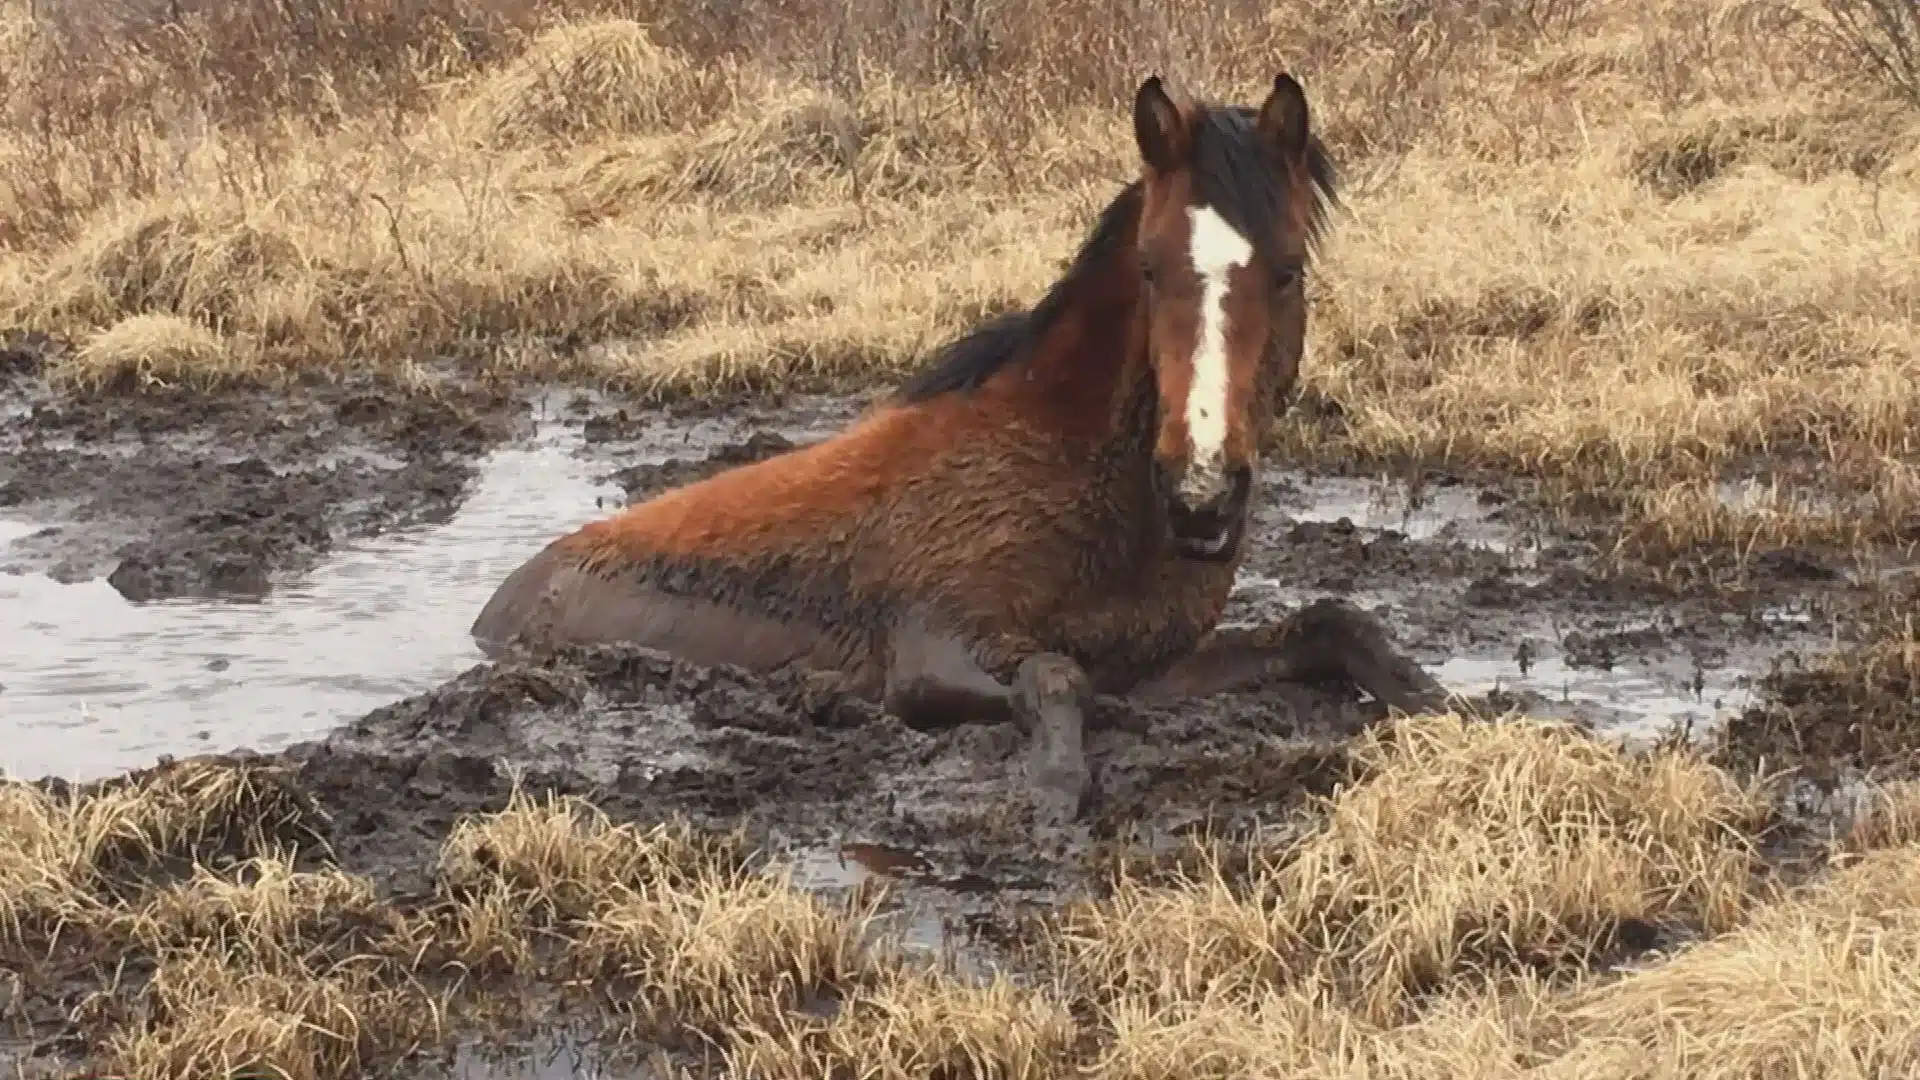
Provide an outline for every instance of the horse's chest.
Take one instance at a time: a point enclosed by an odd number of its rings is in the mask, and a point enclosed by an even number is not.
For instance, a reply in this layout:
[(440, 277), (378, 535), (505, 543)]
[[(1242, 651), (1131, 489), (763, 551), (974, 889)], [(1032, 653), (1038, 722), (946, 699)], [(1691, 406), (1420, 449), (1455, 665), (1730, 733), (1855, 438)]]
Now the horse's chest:
[(1079, 601), (1057, 617), (1051, 629), (1055, 648), (1074, 656), (1103, 684), (1128, 683), (1151, 675), (1192, 652), (1217, 623), (1226, 606), (1234, 577), (1231, 567), (1192, 563), (1174, 563), (1135, 573), (1132, 581), (1117, 581), (1110, 587), (1089, 590)]

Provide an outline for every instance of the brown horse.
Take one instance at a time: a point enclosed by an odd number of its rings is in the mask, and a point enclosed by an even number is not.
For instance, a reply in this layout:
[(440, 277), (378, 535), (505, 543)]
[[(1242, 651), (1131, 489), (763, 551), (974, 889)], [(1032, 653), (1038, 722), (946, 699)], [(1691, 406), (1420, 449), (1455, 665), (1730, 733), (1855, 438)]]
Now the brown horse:
[(1321, 600), (1267, 633), (1214, 632), (1235, 578), (1255, 475), (1259, 426), (1275, 414), (1294, 384), (1307, 321), (1302, 279), (1334, 194), (1332, 170), (1297, 81), (1281, 73), (1260, 109), (1177, 102), (1154, 76), (1138, 87), (1132, 119), (1144, 170), (1104, 210), (1070, 267), (1033, 309), (1002, 317), (953, 342), (891, 399), (834, 437), (664, 493), (556, 540), (505, 579), (471, 628), (482, 649), (625, 641), (698, 662), (766, 669), (792, 664), (838, 670), (915, 727), (1014, 718), (1035, 728), (1034, 779), (1077, 808), (1088, 778), (1079, 736), (1092, 693), (1198, 697), (1263, 680), (1345, 679), (1389, 706), (1413, 711), (1445, 701), (1439, 683), (1393, 649), (1376, 621), (1347, 604)]

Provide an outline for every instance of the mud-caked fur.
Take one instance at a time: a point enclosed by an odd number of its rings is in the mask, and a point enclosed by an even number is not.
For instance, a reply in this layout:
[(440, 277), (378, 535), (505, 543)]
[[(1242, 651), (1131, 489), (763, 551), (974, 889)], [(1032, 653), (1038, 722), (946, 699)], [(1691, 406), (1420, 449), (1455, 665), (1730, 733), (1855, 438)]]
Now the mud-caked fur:
[[(887, 402), (836, 436), (657, 496), (556, 540), (505, 580), (472, 626), (484, 649), (625, 640), (697, 661), (766, 669), (793, 663), (840, 670), (911, 722), (929, 724), (1023, 716), (1031, 723), (1065, 723), (1089, 693), (1208, 693), (1251, 678), (1370, 674), (1369, 692), (1403, 706), (1432, 699), (1439, 686), (1412, 664), (1375, 656), (1343, 672), (1336, 638), (1376, 652), (1384, 640), (1348, 608), (1349, 630), (1317, 608), (1317, 646), (1200, 656), (1227, 602), (1240, 557), (1188, 558), (1169, 541), (1167, 499), (1156, 476), (1155, 456), (1168, 442), (1167, 368), (1152, 346), (1156, 296), (1142, 269), (1155, 205), (1171, 223), (1179, 204), (1208, 206), (1251, 239), (1261, 267), (1301, 267), (1333, 197), (1333, 171), (1318, 140), (1308, 135), (1299, 85), (1282, 75), (1264, 109), (1173, 105), (1155, 79), (1143, 85), (1136, 120), (1147, 169), (1105, 208), (1069, 268), (1032, 309), (999, 317), (950, 344)], [(1241, 316), (1270, 328), (1251, 358), (1252, 412), (1270, 417), (1292, 385), (1303, 346), (1305, 311), (1297, 280), (1278, 272)], [(1078, 737), (1053, 732), (1043, 743), (1077, 749)], [(1075, 773), (1075, 760), (1040, 764), (1039, 769)]]

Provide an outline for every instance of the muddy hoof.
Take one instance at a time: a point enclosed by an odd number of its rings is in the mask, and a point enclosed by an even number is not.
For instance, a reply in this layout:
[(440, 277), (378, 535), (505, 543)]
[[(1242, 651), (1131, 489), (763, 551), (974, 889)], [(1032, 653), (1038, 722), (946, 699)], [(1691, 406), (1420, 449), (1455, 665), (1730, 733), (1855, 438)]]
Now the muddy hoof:
[(1338, 672), (1385, 706), (1411, 715), (1448, 709), (1450, 697), (1444, 686), (1419, 664), (1396, 647), (1383, 621), (1345, 601), (1321, 598), (1297, 612), (1293, 625), (1300, 666), (1324, 675)]
[(1042, 818), (1057, 822), (1076, 820), (1084, 809), (1091, 778), (1083, 747), (1084, 720), (1092, 699), (1091, 682), (1077, 664), (1063, 657), (1037, 656), (1024, 661), (1015, 677), (1013, 689), (1017, 709), (1033, 739), (1026, 761), (1027, 778)]

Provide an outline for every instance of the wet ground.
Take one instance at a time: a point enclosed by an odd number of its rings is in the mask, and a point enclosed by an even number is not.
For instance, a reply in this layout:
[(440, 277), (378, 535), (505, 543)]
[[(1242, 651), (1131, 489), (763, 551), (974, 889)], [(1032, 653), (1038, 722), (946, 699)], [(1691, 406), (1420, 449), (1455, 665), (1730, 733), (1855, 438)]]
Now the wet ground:
[[(644, 413), (576, 392), (529, 399), (481, 392), (452, 380), (438, 399), (369, 386), (324, 386), (285, 396), (124, 397), (84, 409), (57, 404), (29, 378), (15, 378), (0, 442), (0, 691), (10, 735), (0, 765), (14, 775), (89, 778), (151, 763), (159, 755), (283, 747), (324, 733), (385, 703), (435, 686), (480, 659), (465, 629), (497, 581), (547, 540), (632, 498), (832, 432), (859, 405), (821, 398), (680, 416)], [(1509, 494), (1462, 484), (1428, 484), (1413, 508), (1400, 483), (1282, 473), (1270, 475), (1230, 623), (1254, 624), (1319, 595), (1343, 595), (1386, 616), (1404, 642), (1458, 690), (1520, 692), (1534, 711), (1577, 717), (1637, 738), (1676, 722), (1708, 723), (1750, 701), (1751, 681), (1781, 648), (1822, 645), (1829, 629), (1813, 617), (1827, 588), (1708, 600), (1669, 597), (1648, 583), (1593, 574), (1594, 547), (1527, 521)]]
[[(898, 914), (911, 939), (934, 949), (1005, 925), (1006, 913), (1078, 890), (1118, 843), (1154, 842), (1205, 821), (1232, 826), (1280, 812), (1345, 775), (1341, 742), (1373, 716), (1369, 703), (1283, 686), (1175, 710), (1105, 707), (1089, 743), (1097, 790), (1083, 828), (1036, 837), (1016, 768), (1023, 746), (1009, 727), (916, 732), (817, 677), (756, 680), (617, 649), (579, 650), (535, 665), (482, 663), (465, 629), (500, 577), (551, 538), (632, 498), (829, 433), (861, 406), (832, 398), (648, 412), (572, 390), (527, 399), (447, 378), (430, 396), (365, 385), (311, 386), (299, 395), (117, 396), (81, 407), (57, 403), (27, 361), (0, 370), (0, 762), (12, 776), (90, 780), (188, 753), (272, 754), (329, 813), (342, 864), (402, 894), (426, 890), (433, 854), (458, 815), (501, 805), (513, 783), (589, 795), (619, 818), (651, 820), (674, 814), (749, 830), (796, 861), (805, 882), (842, 889), (873, 875), (900, 883)], [(1825, 648), (1837, 618), (1873, 588), (1838, 561), (1809, 556), (1744, 588), (1678, 596), (1649, 572), (1601, 573), (1598, 543), (1527, 513), (1524, 491), (1429, 477), (1411, 506), (1403, 484), (1282, 472), (1265, 477), (1247, 565), (1228, 622), (1258, 624), (1316, 596), (1341, 595), (1384, 616), (1396, 636), (1450, 687), (1490, 705), (1572, 717), (1627, 738), (1648, 739), (1679, 722), (1702, 730), (1752, 702), (1755, 680), (1783, 651)], [(550, 1064), (459, 1075), (580, 1075)]]

